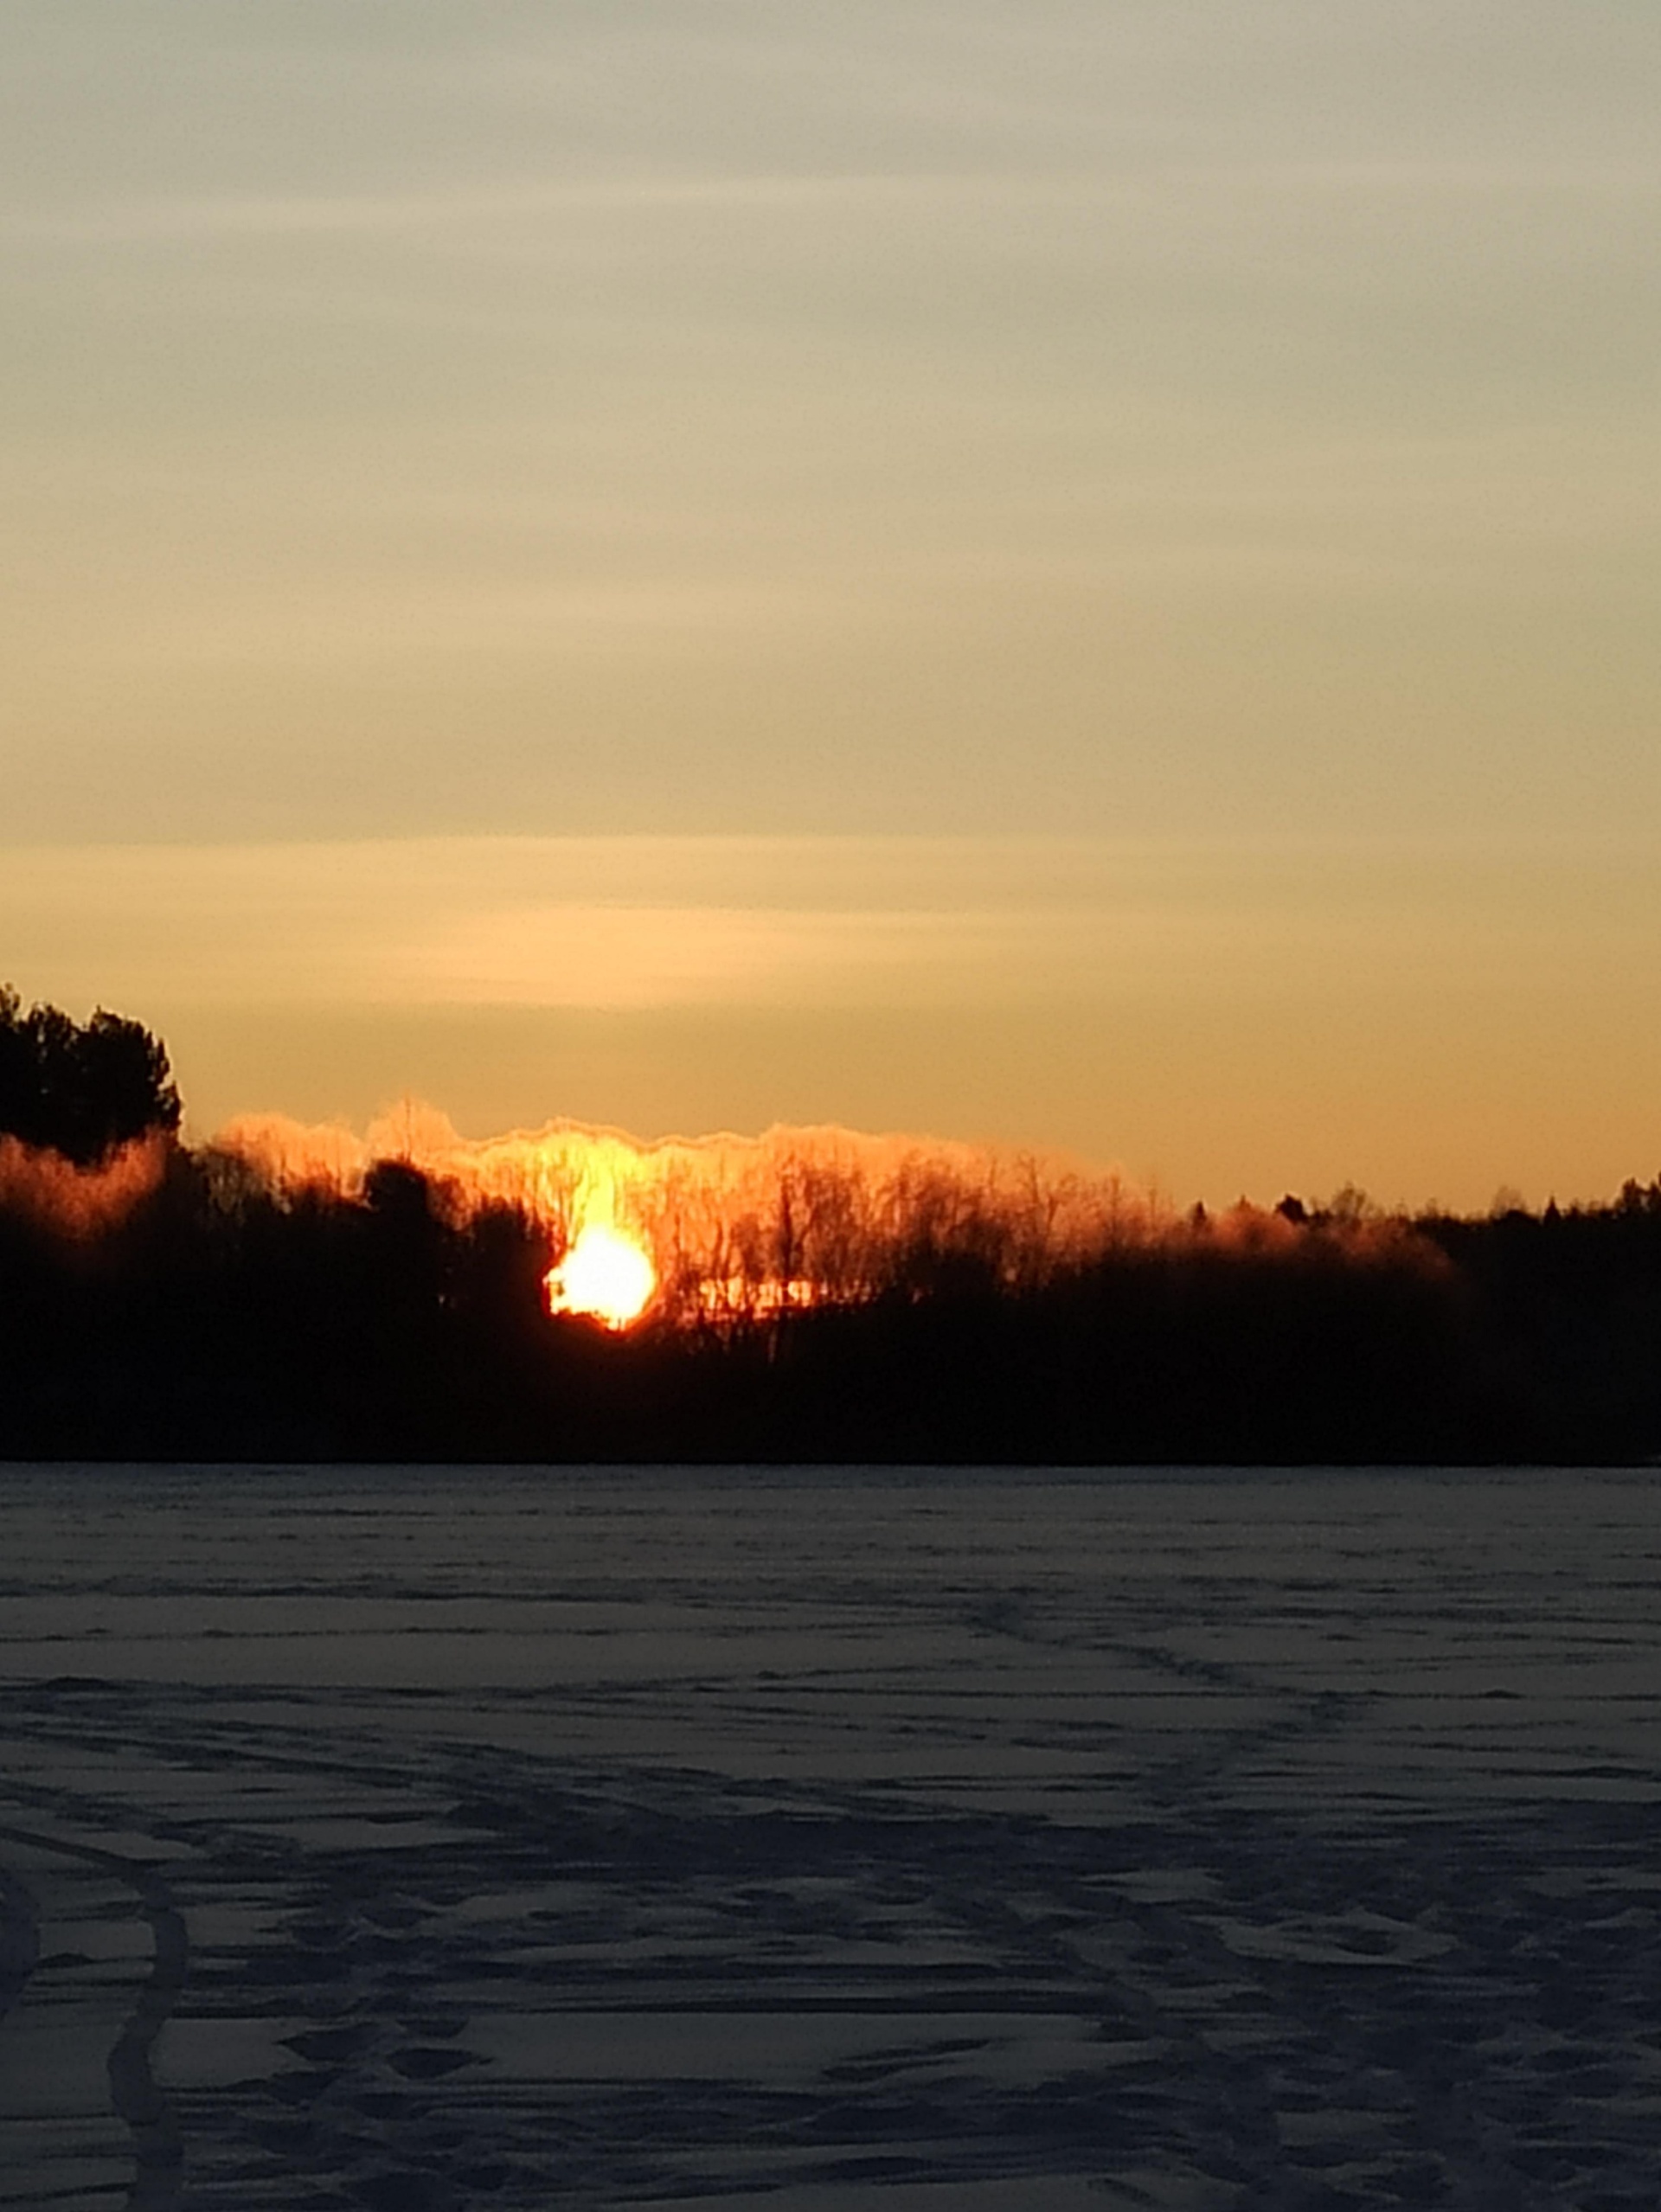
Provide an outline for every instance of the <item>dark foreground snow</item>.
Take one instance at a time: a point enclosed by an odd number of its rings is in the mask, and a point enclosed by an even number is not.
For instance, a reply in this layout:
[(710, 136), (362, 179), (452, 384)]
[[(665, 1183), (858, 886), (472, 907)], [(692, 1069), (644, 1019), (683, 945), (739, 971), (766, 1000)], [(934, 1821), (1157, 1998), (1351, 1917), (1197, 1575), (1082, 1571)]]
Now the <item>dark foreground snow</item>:
[(696, 2202), (705, 2212), (1100, 2212), (1103, 2207), (1654, 2207), (1661, 2184), (1661, 1478), (1645, 1474), (1010, 1476), (628, 1471), (10, 1470), (0, 1490), (0, 2203), (45, 2212), (119, 2206), (395, 2212)]

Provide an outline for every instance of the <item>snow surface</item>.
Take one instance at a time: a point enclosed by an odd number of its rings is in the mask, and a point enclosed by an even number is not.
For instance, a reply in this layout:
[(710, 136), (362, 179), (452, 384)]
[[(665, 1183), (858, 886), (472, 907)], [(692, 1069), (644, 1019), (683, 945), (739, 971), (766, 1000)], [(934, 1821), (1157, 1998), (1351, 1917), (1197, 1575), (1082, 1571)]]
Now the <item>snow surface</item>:
[(0, 1490), (0, 2205), (393, 2212), (696, 2203), (705, 2212), (1101, 2212), (1101, 2207), (1654, 2207), (1661, 2177), (1661, 1476), (1636, 1472), (1080, 1474), (706, 1470), (10, 1469)]

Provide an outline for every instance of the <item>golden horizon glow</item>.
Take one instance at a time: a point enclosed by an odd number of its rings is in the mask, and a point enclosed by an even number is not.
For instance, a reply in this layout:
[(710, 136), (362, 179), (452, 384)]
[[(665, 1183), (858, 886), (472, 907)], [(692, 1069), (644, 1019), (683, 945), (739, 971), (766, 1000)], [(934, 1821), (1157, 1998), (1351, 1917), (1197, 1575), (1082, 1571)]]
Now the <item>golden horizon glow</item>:
[(1651, 10), (1089, 5), (777, 8), (753, 0), (633, 0), (625, 8), (178, 8), (13, 0), (0, 295), (29, 340), (0, 359), (10, 642), (0, 711), (0, 973), (31, 1000), (124, 1010), (166, 1039), (195, 1135), (256, 1107), (357, 1123), (407, 1090), (438, 1097), (478, 1136), (561, 1113), (651, 1132), (836, 1123), (1073, 1152), (1212, 1210), (1360, 1183), (1388, 1206), (1595, 1200), (1655, 1170), (1661, 1125), (1661, 747), (1656, 741), (1653, 241), (1661, 215)]
[(638, 1320), (648, 1307), (657, 1286), (657, 1270), (640, 1244), (604, 1223), (592, 1222), (584, 1227), (562, 1260), (546, 1276), (545, 1282), (549, 1313), (594, 1317), (615, 1331), (622, 1331)]
[(1520, 837), (1475, 829), (1406, 840), (1357, 831), (1343, 841), (954, 838), (463, 837), (214, 847), (0, 847), (0, 934), (7, 980), (80, 1016), (99, 1003), (139, 1018), (165, 1038), (196, 1138), (261, 1105), (310, 1123), (363, 1120), (405, 1092), (443, 1098), (459, 1126), (477, 1133), (540, 1125), (550, 1109), (594, 1127), (760, 1130), (775, 1124), (917, 1130), (1126, 1166), (1141, 1184), (1213, 1207), (1361, 1183), (1388, 1205), (1484, 1207), (1502, 1183), (1543, 1202), (1596, 1201), (1654, 1168), (1661, 1046), (1650, 950), (1661, 926), (1661, 837), (1638, 822), (1624, 837)]

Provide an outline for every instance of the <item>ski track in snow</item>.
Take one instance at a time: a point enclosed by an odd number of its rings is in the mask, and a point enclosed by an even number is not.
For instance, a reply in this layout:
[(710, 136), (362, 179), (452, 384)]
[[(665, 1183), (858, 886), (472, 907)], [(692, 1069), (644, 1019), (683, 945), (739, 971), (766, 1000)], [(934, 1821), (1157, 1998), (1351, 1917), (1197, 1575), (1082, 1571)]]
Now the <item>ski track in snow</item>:
[(1661, 2191), (1661, 1491), (1650, 1473), (898, 1474), (881, 1471), (33, 1469), (0, 1472), (0, 2205), (35, 2212), (422, 2212), (696, 2203), (705, 2212), (1084, 2212), (1087, 2207), (1652, 2209)]

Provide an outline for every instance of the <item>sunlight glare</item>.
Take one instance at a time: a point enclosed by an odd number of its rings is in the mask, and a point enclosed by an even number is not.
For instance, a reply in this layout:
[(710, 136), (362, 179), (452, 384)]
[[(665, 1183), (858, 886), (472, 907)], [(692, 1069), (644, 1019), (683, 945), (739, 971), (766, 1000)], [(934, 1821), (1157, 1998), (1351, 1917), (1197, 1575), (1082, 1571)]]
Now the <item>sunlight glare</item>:
[(593, 1316), (614, 1330), (626, 1328), (641, 1315), (656, 1289), (656, 1272), (650, 1258), (638, 1244), (612, 1228), (595, 1223), (584, 1228), (561, 1261), (546, 1278), (549, 1312)]

